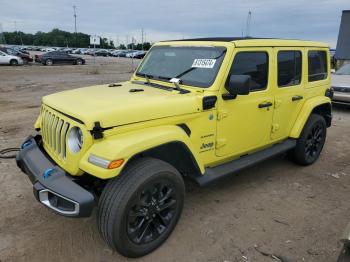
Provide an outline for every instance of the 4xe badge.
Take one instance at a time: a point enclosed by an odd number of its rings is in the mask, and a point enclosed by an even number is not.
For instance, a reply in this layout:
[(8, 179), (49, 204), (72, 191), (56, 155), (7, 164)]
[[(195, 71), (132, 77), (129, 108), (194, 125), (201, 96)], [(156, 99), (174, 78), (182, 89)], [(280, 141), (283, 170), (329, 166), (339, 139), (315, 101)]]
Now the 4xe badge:
[(207, 143), (202, 143), (201, 148), (200, 146), (200, 151), (202, 152), (207, 151), (212, 149), (214, 145), (214, 142), (211, 142)]

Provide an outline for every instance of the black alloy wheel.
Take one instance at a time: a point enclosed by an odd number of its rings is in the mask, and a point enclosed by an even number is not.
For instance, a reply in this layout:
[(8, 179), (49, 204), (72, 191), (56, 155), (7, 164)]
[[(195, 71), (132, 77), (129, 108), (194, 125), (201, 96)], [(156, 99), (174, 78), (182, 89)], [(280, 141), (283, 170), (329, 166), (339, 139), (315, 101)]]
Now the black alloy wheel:
[(154, 241), (164, 233), (171, 222), (174, 218), (177, 211), (176, 206), (177, 201), (174, 186), (171, 182), (160, 178), (158, 181), (152, 181), (146, 185), (138, 192), (136, 196), (131, 202), (128, 213), (127, 224), (127, 230), (129, 239), (136, 244), (143, 244)]
[(324, 117), (318, 114), (311, 114), (303, 129), (303, 130), (299, 138), (297, 139), (296, 146), (290, 153), (293, 159), (296, 163), (304, 166), (312, 164), (318, 159), (325, 143), (326, 139), (327, 128), (326, 123)]
[(99, 200), (97, 216), (97, 220), (100, 233), (102, 237), (111, 248), (128, 257), (139, 257), (147, 254), (162, 245), (169, 236), (175, 227), (181, 215), (184, 203), (185, 187), (183, 179), (180, 173), (170, 164), (158, 159), (146, 157), (135, 160), (129, 164), (119, 176), (110, 180), (104, 189)]
[(316, 123), (313, 127), (311, 131), (308, 135), (306, 141), (305, 152), (306, 156), (309, 160), (313, 160), (320, 152), (323, 146), (324, 142), (323, 142), (325, 134), (323, 125), (320, 123)]

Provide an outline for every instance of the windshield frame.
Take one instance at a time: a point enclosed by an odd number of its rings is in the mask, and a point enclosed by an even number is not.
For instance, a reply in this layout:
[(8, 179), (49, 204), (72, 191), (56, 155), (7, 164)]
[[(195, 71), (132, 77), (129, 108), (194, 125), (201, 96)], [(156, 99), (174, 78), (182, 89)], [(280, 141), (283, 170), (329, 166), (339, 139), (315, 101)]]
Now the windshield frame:
[[(211, 81), (206, 84), (201, 85), (197, 84), (190, 83), (190, 82), (185, 80), (180, 82), (181, 86), (198, 89), (210, 89), (214, 84), (216, 82), (224, 64), (229, 50), (228, 46), (224, 44), (219, 44), (215, 45), (211, 44), (199, 44), (194, 45), (184, 44), (179, 43), (177, 44), (167, 43), (169, 44), (162, 44), (153, 46), (147, 53), (146, 55), (135, 71), (134, 76), (138, 77), (145, 78), (144, 73), (139, 71), (147, 60), (147, 56), (149, 56), (153, 49), (158, 48), (164, 48), (168, 47), (175, 48), (218, 48), (223, 50), (219, 53), (220, 57), (220, 63)], [(160, 76), (156, 76), (153, 78), (149, 77), (150, 80), (153, 80), (171, 84), (170, 79), (166, 79), (169, 77)]]

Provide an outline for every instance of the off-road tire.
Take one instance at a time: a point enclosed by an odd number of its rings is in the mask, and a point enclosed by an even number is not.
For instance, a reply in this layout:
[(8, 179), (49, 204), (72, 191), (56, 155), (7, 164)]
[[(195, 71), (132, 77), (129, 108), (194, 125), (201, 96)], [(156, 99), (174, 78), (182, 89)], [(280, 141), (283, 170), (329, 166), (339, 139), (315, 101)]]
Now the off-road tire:
[(12, 59), (11, 61), (10, 59), (10, 65), (13, 66), (17, 66), (18, 65), (18, 61), (16, 59)]
[[(147, 254), (160, 246), (169, 236), (175, 227), (181, 214), (184, 200), (185, 188), (183, 179), (179, 172), (171, 165), (161, 160), (150, 158), (140, 158), (131, 163), (122, 174), (108, 182), (101, 195), (98, 206), (97, 216), (97, 220), (99, 231), (102, 237), (110, 247), (126, 257), (139, 257)], [(154, 188), (149, 185), (157, 184), (160, 181), (170, 184), (173, 189), (171, 192), (176, 200), (171, 204), (172, 208), (170, 209), (173, 213), (168, 221), (168, 225), (155, 225), (156, 219), (160, 220), (160, 215), (153, 215), (155, 221), (150, 222), (144, 217), (146, 225), (147, 230), (151, 230), (155, 231), (160, 226), (163, 231), (154, 239), (149, 242), (138, 244), (131, 239), (130, 234), (137, 234), (137, 232), (130, 233), (130, 217), (131, 212), (136, 213), (140, 210), (134, 212), (133, 205), (134, 201), (141, 201), (142, 196), (147, 195), (146, 199), (149, 199), (149, 188)], [(151, 235), (153, 239), (153, 232), (151, 231)], [(159, 212), (167, 211), (167, 209)], [(144, 231), (141, 235), (145, 235)]]
[(52, 59), (46, 59), (45, 61), (45, 65), (48, 66), (54, 65), (53, 64), (53, 63)]
[(302, 133), (297, 141), (296, 146), (291, 152), (292, 158), (297, 164), (305, 166), (313, 164), (318, 158), (323, 148), (326, 138), (327, 128), (325, 119), (321, 115), (315, 114), (311, 114), (303, 129)]

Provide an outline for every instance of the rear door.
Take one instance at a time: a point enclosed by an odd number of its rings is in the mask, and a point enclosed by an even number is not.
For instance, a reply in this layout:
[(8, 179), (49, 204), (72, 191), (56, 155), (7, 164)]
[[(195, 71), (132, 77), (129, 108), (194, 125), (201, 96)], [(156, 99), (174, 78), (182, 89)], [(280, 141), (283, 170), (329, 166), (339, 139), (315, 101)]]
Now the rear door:
[(304, 65), (303, 60), (305, 61), (305, 55), (304, 48), (279, 47), (274, 49), (274, 55), (276, 63), (276, 67), (274, 71), (278, 73), (274, 84), (275, 92), (275, 102), (271, 136), (272, 140), (278, 140), (287, 138), (305, 101), (304, 93), (305, 81), (302, 76), (305, 75), (306, 69)]
[[(272, 68), (273, 64), (273, 49), (268, 47), (259, 47), (255, 48), (235, 48), (233, 61), (227, 79), (232, 75), (250, 75), (251, 77), (253, 86), (248, 95), (240, 95), (233, 99), (227, 100), (220, 96), (218, 99), (218, 113), (217, 130), (216, 153), (219, 156), (234, 156), (241, 155), (270, 143), (270, 136), (273, 113), (273, 105), (274, 97), (272, 93), (273, 72)], [(227, 93), (225, 87), (226, 81), (221, 88), (222, 93)]]

